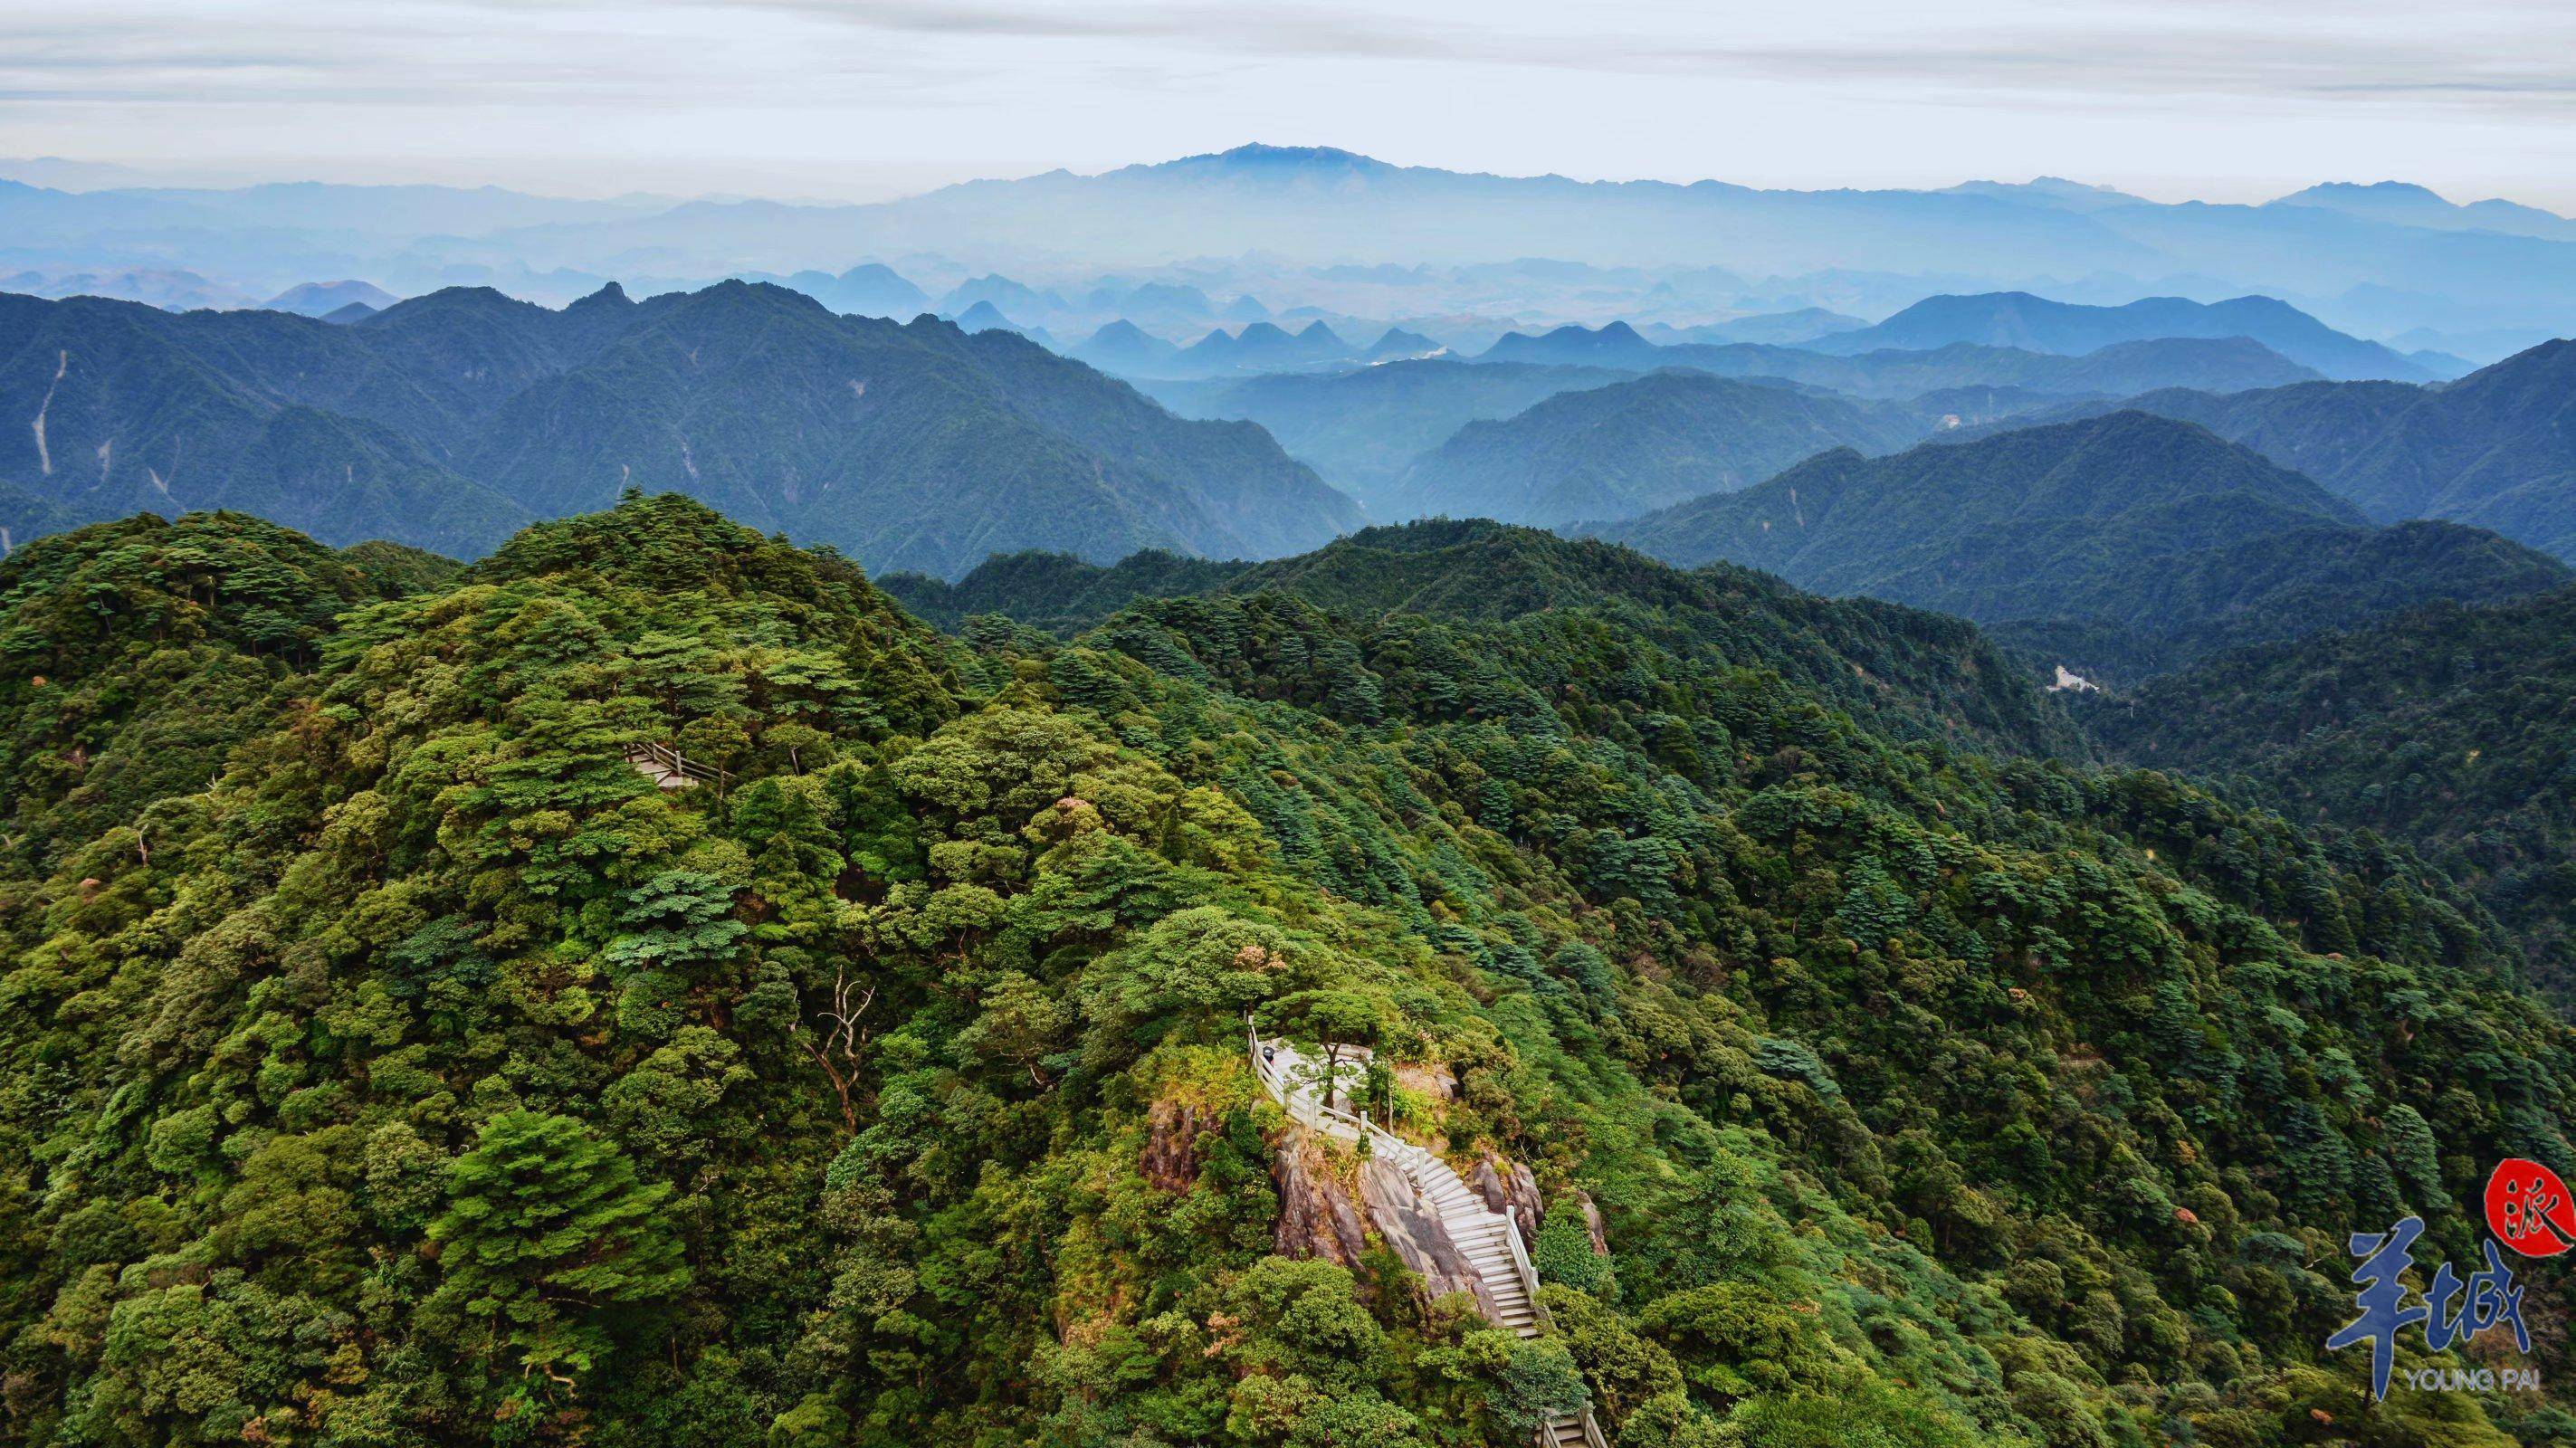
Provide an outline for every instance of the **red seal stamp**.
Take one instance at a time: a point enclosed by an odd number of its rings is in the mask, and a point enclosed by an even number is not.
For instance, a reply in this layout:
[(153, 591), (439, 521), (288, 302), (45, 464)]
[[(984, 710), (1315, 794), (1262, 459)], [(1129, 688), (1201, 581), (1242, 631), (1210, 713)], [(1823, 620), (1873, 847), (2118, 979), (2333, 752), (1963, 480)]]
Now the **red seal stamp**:
[(2501, 1161), (2486, 1185), (2484, 1200), (2487, 1223), (2495, 1236), (2518, 1253), (2531, 1257), (2550, 1257), (2566, 1252), (2576, 1241), (2576, 1207), (2563, 1180), (2546, 1166), (2526, 1159), (2514, 1158)]

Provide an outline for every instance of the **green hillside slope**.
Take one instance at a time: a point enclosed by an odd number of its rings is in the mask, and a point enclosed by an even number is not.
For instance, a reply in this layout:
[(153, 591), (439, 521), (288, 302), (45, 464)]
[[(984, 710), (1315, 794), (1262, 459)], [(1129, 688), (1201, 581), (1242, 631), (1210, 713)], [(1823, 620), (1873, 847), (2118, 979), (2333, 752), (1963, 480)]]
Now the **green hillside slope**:
[(2489, 607), (2436, 606), (2358, 629), (2230, 654), (2088, 711), (2088, 726), (2109, 748), (2143, 765), (2224, 778), (2292, 817), (2369, 830), (2410, 843), (2456, 878), (2472, 884), (2523, 938), (2542, 978), (2561, 991), (2576, 988), (2576, 591), (2561, 591)]
[[(971, 647), (924, 630), (851, 569), (666, 496), (528, 530), (450, 588), (343, 611), (297, 652), (261, 628), (203, 636), (269, 682), (221, 764), (0, 875), (0, 1321), (13, 1437), (74, 1442), (1010, 1444), (1433, 1448), (1526, 1442), (1535, 1421), (1585, 1402), (1623, 1448), (2269, 1446), (2356, 1422), (2386, 1448), (2494, 1448), (2556, 1431), (2559, 1397), (2415, 1393), (2367, 1406), (2361, 1359), (2320, 1346), (2349, 1313), (2347, 1234), (2423, 1210), (2422, 1256), (2464, 1260), (2485, 1167), (2509, 1152), (2576, 1168), (2561, 1116), (2576, 1074), (2565, 1025), (2505, 984), (2518, 962), (2471, 901), (2400, 855), (2237, 809), (2167, 778), (2043, 763), (1956, 706), (2000, 689), (2045, 712), (1965, 625), (1883, 605), (1827, 604), (1757, 580), (1695, 615), (1693, 585), (1621, 551), (1497, 529), (1399, 532), (1282, 570), (1333, 608), (1278, 590), (1141, 603), (1070, 645), (1007, 629)], [(1404, 1270), (1358, 1161), (1291, 1132), (1247, 1067), (1246, 1014), (1275, 1036), (1374, 1048), (1359, 1100), (1413, 1141), (1527, 1186), (1548, 1328), (1522, 1340)], [(0, 564), (6, 698), (26, 700), (61, 596), (34, 569), (97, 566), (78, 597), (145, 585), (95, 531)], [(1489, 570), (1508, 547), (1530, 579), (1632, 576), (1612, 605), (1523, 609), (1437, 575)], [(706, 779), (662, 789), (626, 756), (652, 742), (679, 748)], [(1885, 696), (1856, 717), (1774, 657)], [(2562, 1320), (2559, 1274), (2519, 1273), (2536, 1324)], [(2556, 1393), (2566, 1348), (2547, 1336), (2535, 1358)]]

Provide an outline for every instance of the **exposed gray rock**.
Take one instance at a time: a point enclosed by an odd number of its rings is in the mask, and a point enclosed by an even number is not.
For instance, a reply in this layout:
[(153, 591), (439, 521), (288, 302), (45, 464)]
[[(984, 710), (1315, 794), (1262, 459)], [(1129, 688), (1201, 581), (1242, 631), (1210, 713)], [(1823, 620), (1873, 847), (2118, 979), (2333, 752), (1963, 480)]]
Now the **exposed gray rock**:
[(1533, 1174), (1524, 1164), (1489, 1157), (1479, 1162), (1469, 1180), (1471, 1187), (1481, 1195), (1490, 1211), (1512, 1213), (1526, 1243), (1534, 1243), (1544, 1218), (1544, 1205)]
[(1409, 1268), (1423, 1277), (1425, 1293), (1430, 1299), (1457, 1292), (1471, 1293), (1484, 1316), (1498, 1317), (1500, 1310), (1476, 1270), (1449, 1235), (1433, 1206), (1418, 1197), (1412, 1181), (1402, 1170), (1384, 1158), (1373, 1157), (1363, 1164), (1359, 1191), (1371, 1223), (1388, 1246)]
[(1588, 1194), (1577, 1192), (1576, 1197), (1595, 1255), (1605, 1257), (1610, 1255), (1603, 1218), (1597, 1207)]
[(1317, 1140), (1303, 1128), (1293, 1128), (1282, 1137), (1271, 1157), (1271, 1170), (1280, 1197), (1280, 1214), (1274, 1233), (1274, 1250), (1285, 1257), (1322, 1259), (1346, 1266), (1356, 1266), (1366, 1245), (1363, 1221), (1348, 1189), (1331, 1171)]

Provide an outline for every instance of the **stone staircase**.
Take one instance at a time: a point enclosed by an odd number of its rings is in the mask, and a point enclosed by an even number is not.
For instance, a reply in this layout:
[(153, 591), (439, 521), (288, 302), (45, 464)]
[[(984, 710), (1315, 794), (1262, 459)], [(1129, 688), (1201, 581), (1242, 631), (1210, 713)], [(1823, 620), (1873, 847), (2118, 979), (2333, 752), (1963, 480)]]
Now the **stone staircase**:
[[(1395, 1164), (1478, 1275), (1479, 1305), (1489, 1319), (1524, 1338), (1535, 1337), (1550, 1324), (1538, 1296), (1538, 1281), (1516, 1222), (1508, 1212), (1495, 1210), (1437, 1154), (1404, 1140), (1360, 1114), (1327, 1103), (1318, 1088), (1321, 1068), (1283, 1040), (1267, 1040), (1247, 1029), (1251, 1064), (1267, 1092), (1301, 1125), (1344, 1141), (1367, 1141), (1371, 1155)], [(1608, 1448), (1588, 1408), (1552, 1419), (1534, 1434), (1535, 1444)], [(1363, 1049), (1355, 1059), (1363, 1067), (1368, 1057)], [(1354, 1062), (1345, 1058), (1346, 1074)]]

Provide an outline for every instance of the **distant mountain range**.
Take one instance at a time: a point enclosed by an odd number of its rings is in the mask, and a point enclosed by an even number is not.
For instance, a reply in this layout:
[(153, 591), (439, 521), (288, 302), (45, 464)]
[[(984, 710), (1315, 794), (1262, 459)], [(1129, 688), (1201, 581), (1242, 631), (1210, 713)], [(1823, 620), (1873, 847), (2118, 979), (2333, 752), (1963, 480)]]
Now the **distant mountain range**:
[(1919, 191), (1765, 191), (1708, 180), (1689, 185), (1478, 175), (1396, 165), (1332, 148), (1253, 146), (1086, 176), (1059, 171), (1020, 180), (968, 182), (897, 202), (855, 207), (693, 206), (550, 229), (535, 264), (560, 265), (642, 249), (703, 255), (753, 243), (785, 249), (967, 252), (997, 236), (1041, 237), (1051, 254), (1106, 266), (1144, 266), (1195, 256), (1259, 253), (1313, 262), (1453, 263), (1549, 256), (1606, 265), (1723, 264), (1740, 273), (1789, 275), (1821, 269), (1921, 274), (1955, 269), (1965, 257), (1996, 277), (2193, 274), (2231, 279), (2242, 290), (2330, 297), (2361, 287), (2439, 298), (2455, 313), (2569, 317), (2576, 304), (2575, 241), (2485, 228), (2473, 208), (2392, 212), (2331, 193), (2273, 206), (2168, 205), (2061, 183)]
[(1387, 491), (1386, 517), (1487, 516), (1507, 522), (1551, 526), (1634, 515), (1700, 495), (1741, 489), (1813, 455), (1842, 447), (1884, 453), (1916, 441), (1923, 430), (1909, 419), (1786, 384), (1738, 380), (1677, 368), (1592, 389), (1557, 394), (1506, 420), (1469, 423), (1414, 463)]
[(260, 309), (287, 312), (313, 317), (329, 317), (355, 306), (365, 308), (367, 312), (381, 311), (400, 299), (363, 280), (343, 280), (335, 282), (299, 284), (262, 303)]
[(2329, 183), (2313, 186), (2268, 203), (2273, 207), (2311, 207), (2396, 225), (2454, 231), (2482, 231), (2576, 242), (2576, 221), (2544, 210), (2497, 199), (2455, 205), (2424, 186), (2387, 180), (2375, 184)]
[(1816, 306), (1787, 311), (1749, 315), (1720, 322), (1678, 328), (1657, 322), (1640, 328), (1647, 339), (1662, 345), (1685, 343), (1747, 343), (1808, 346), (1827, 336), (1868, 328), (1869, 322)]
[(1651, 370), (1683, 366), (1723, 376), (1781, 378), (1863, 397), (1908, 397), (1946, 387), (2011, 386), (2063, 394), (2120, 394), (2153, 389), (2125, 385), (2143, 377), (2168, 379), (2158, 384), (2222, 392), (2281, 385), (2321, 376), (2248, 338), (2164, 338), (2119, 342), (2076, 356), (1956, 341), (1927, 350), (1878, 350), (1838, 356), (1804, 348), (1754, 344), (1688, 344), (1656, 346), (1623, 321), (1594, 329), (1568, 325), (1540, 335), (1509, 334), (1474, 360)]
[(2016, 292), (1971, 296), (1932, 296), (1875, 326), (1820, 336), (1802, 346), (1846, 356), (1887, 349), (1927, 350), (1962, 342), (2068, 355), (2083, 355), (2113, 344), (2163, 338), (2249, 338), (2326, 378), (2430, 381), (2460, 374), (2466, 367), (2404, 356), (2383, 345), (2351, 337), (2274, 298), (2250, 296), (2207, 304), (2176, 297), (2154, 297), (2115, 307), (2073, 305)]
[(1139, 383), (1144, 390), (1184, 417), (1248, 419), (1266, 428), (1288, 452), (1383, 515), (1394, 502), (1389, 491), (1421, 454), (1438, 447), (1468, 423), (1509, 417), (1560, 393), (1600, 386), (1636, 375), (1617, 369), (1499, 363), (1477, 364), (1434, 358), (1326, 372), (1278, 373), (1218, 381)]
[(2253, 638), (2286, 636), (2439, 597), (2490, 598), (2554, 586), (2569, 576), (2559, 564), (2475, 530), (2423, 524), (2393, 540), (2373, 533), (2358, 509), (2299, 474), (2189, 423), (2132, 411), (1872, 459), (1850, 450), (1821, 455), (1744, 492), (1715, 495), (1597, 531), (1683, 566), (1720, 560), (1774, 571), (1802, 586), (1833, 594), (1863, 594), (1954, 612), (1985, 623), (2038, 622), (2056, 627), (2041, 639), (2079, 640), (2094, 662), (2134, 673)]
[(1440, 342), (1418, 333), (1389, 327), (1368, 344), (1347, 340), (1321, 319), (1293, 331), (1269, 321), (1253, 321), (1232, 332), (1214, 328), (1189, 346), (1174, 344), (1123, 319), (1104, 325), (1067, 354), (1110, 373), (1141, 381), (1180, 381), (1316, 370), (1430, 355), (1442, 350)]
[(969, 335), (948, 324), (843, 317), (782, 288), (732, 283), (637, 304), (614, 287), (558, 312), (470, 288), (432, 293), (343, 327), (275, 312), (171, 314), (128, 303), (0, 297), (0, 409), (33, 422), (0, 435), (0, 501), (13, 536), (90, 518), (215, 507), (249, 510), (341, 543), (380, 536), (471, 557), (531, 519), (602, 506), (628, 487), (687, 492), (755, 525), (834, 545), (875, 566), (962, 573), (989, 553), (1045, 545), (1110, 560), (1149, 546), (1220, 556), (1264, 556), (1311, 547), (1360, 523), (1358, 509), (1250, 424), (1180, 421), (1118, 382), (1002, 331)]
[[(870, 206), (639, 197), (573, 201), (484, 188), (291, 184), (225, 190), (141, 188), (72, 191), (0, 181), (0, 224), (18, 268), (115, 276), (136, 269), (188, 269), (253, 300), (305, 279), (362, 274), (397, 292), (486, 280), (562, 300), (647, 258), (666, 277), (835, 275), (857, 258), (957, 257), (973, 268), (1148, 272), (1214, 258), (1261, 257), (1261, 266), (1334, 269), (1341, 283), (1402, 291), (1413, 268), (1546, 265), (1679, 271), (1724, 268), (1733, 278), (1822, 278), (1827, 284), (1760, 311), (1854, 310), (1828, 294), (1840, 278), (1878, 295), (1894, 279), (1914, 279), (1911, 291), (2036, 289), (2051, 279), (2129, 278), (2128, 297), (2188, 277), (2200, 299), (2250, 292), (2287, 298), (2334, 323), (2388, 336), (2422, 327), (2466, 335), (2519, 326), (2576, 332), (2576, 225), (2540, 209), (2492, 200), (2460, 206), (2413, 186), (2319, 186), (2262, 206), (2163, 203), (2071, 182), (1973, 183), (1938, 191), (1768, 191), (1710, 180), (1687, 185), (1482, 175), (1398, 166), (1335, 149), (1255, 145), (1090, 175), (1066, 172), (958, 185)], [(902, 317), (917, 301), (822, 299), (837, 309)], [(996, 306), (1025, 324), (1062, 325), (995, 296)], [(1217, 276), (1160, 279), (1216, 297)], [(1938, 276), (1982, 285), (1924, 286)]]
[(2085, 402), (2060, 408), (2051, 418), (2132, 409), (2187, 419), (2305, 473), (2381, 522), (2420, 517), (2445, 518), (2481, 527), (2576, 562), (2576, 340), (2546, 343), (2439, 388), (2423, 388), (2384, 383), (2317, 383), (2224, 395), (2192, 390), (2160, 390), (2118, 401)]

